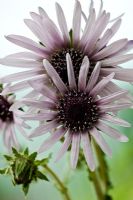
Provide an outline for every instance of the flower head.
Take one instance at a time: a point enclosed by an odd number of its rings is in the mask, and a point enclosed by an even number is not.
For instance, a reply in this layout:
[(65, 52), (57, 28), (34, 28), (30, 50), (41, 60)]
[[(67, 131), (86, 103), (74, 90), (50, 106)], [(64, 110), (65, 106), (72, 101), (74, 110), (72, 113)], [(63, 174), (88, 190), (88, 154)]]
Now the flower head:
[(31, 86), (37, 91), (41, 93), (44, 99), (40, 101), (36, 101), (29, 99), (24, 99), (20, 101), (32, 107), (40, 109), (40, 113), (28, 113), (20, 116), (26, 120), (38, 120), (46, 123), (40, 123), (40, 126), (35, 129), (31, 134), (30, 137), (34, 137), (48, 133), (48, 131), (51, 132), (51, 136), (40, 146), (39, 152), (42, 152), (50, 148), (54, 144), (62, 138), (65, 137), (65, 140), (57, 156), (56, 160), (60, 159), (71, 145), (71, 164), (74, 169), (77, 164), (80, 145), (80, 141), (82, 142), (82, 146), (85, 157), (88, 164), (91, 170), (94, 170), (95, 164), (91, 147), (92, 137), (96, 141), (101, 148), (107, 155), (111, 156), (111, 151), (107, 144), (102, 136), (101, 132), (105, 133), (111, 137), (123, 142), (127, 141), (127, 137), (121, 134), (107, 123), (105, 122), (110, 122), (122, 126), (129, 126), (129, 124), (123, 120), (116, 118), (112, 112), (122, 110), (120, 109), (128, 107), (131, 105), (128, 103), (118, 103), (119, 99), (123, 97), (128, 91), (120, 91), (101, 98), (99, 94), (109, 83), (113, 78), (115, 74), (113, 73), (103, 78), (100, 82), (96, 83), (99, 76), (101, 64), (100, 62), (97, 63), (88, 81), (87, 77), (90, 66), (87, 56), (84, 58), (79, 72), (78, 82), (76, 83), (75, 75), (70, 54), (67, 53), (66, 57), (67, 63), (67, 70), (69, 87), (64, 83), (59, 75), (51, 64), (46, 59), (44, 62), (45, 69), (47, 73), (56, 87), (55, 90), (48, 89), (48, 86), (41, 86), (34, 81), (30, 81)]
[[(13, 146), (18, 147), (19, 145), (16, 136), (16, 128), (18, 129), (23, 136), (27, 138), (27, 135), (24, 129), (25, 128), (30, 128), (23, 120), (18, 117), (15, 112), (10, 110), (11, 106), (15, 103), (15, 95), (13, 94), (2, 95), (0, 92), (0, 128), (3, 133), (4, 143), (8, 150), (11, 150), (12, 145)], [(1, 93), (3, 89), (3, 86), (1, 86)], [(8, 87), (7, 85), (6, 87)]]
[[(6, 57), (0, 60), (0, 64), (17, 67), (24, 68), (28, 69), (28, 70), (14, 74), (1, 78), (1, 82), (18, 81), (20, 82), (12, 86), (7, 88), (4, 92), (13, 92), (18, 90), (27, 88), (28, 84), (27, 80), (34, 78), (37, 80), (43, 80), (47, 82), (47, 77), (46, 72), (43, 67), (43, 60), (46, 59), (50, 62), (56, 71), (57, 71), (64, 83), (68, 84), (67, 76), (66, 55), (68, 52), (71, 57), (74, 69), (75, 74), (75, 78), (78, 79), (79, 70), (84, 56), (87, 56), (90, 62), (90, 74), (97, 62), (101, 60), (101, 65), (100, 78), (108, 75), (112, 72), (116, 72), (114, 78), (122, 81), (133, 82), (132, 69), (124, 69), (119, 67), (118, 65), (133, 59), (133, 54), (126, 54), (132, 47), (132, 41), (128, 41), (127, 39), (121, 39), (110, 44), (109, 43), (111, 38), (112, 38), (119, 28), (121, 23), (121, 17), (119, 17), (115, 20), (110, 28), (106, 27), (110, 24), (110, 13), (106, 12), (103, 8), (102, 2), (98, 14), (94, 7), (93, 1), (91, 1), (89, 13), (89, 17), (87, 19), (82, 11), (80, 2), (76, 0), (72, 23), (72, 27), (68, 28), (64, 13), (60, 5), (56, 2), (56, 10), (58, 22), (60, 29), (60, 31), (55, 24), (43, 9), (39, 7), (39, 14), (32, 12), (30, 12), (32, 19), (25, 19), (24, 21), (25, 23), (38, 39), (41, 43), (37, 43), (30, 39), (23, 36), (15, 35), (10, 35), (6, 37), (9, 41), (17, 45), (30, 50), (30, 52), (22, 52), (13, 54)], [(108, 87), (110, 87), (106, 89), (108, 93), (111, 92), (119, 91), (119, 87), (114, 84), (111, 81)], [(85, 19), (85, 27), (83, 27), (81, 22), (82, 12)], [(105, 95), (106, 92), (102, 91)], [(81, 29), (83, 30), (81, 35)]]

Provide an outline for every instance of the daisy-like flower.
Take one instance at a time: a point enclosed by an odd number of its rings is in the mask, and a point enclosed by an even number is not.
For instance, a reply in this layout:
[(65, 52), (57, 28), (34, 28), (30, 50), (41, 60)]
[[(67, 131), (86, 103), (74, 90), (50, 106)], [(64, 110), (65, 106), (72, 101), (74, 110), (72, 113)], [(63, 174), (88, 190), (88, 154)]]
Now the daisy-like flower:
[(67, 63), (67, 70), (69, 87), (64, 83), (59, 75), (53, 66), (46, 59), (44, 62), (45, 69), (48, 75), (51, 79), (55, 85), (58, 91), (54, 92), (46, 85), (41, 87), (40, 85), (33, 81), (30, 81), (30, 85), (37, 91), (41, 93), (45, 100), (37, 101), (29, 99), (24, 99), (20, 101), (26, 105), (40, 109), (40, 112), (36, 113), (28, 113), (21, 115), (22, 119), (27, 120), (38, 120), (42, 123), (31, 133), (29, 137), (34, 137), (42, 135), (51, 132), (51, 136), (40, 146), (39, 152), (42, 152), (52, 147), (52, 145), (64, 137), (65, 139), (60, 150), (59, 151), (56, 160), (58, 160), (62, 157), (71, 144), (71, 164), (74, 169), (77, 164), (79, 152), (80, 145), (80, 141), (82, 142), (82, 146), (85, 157), (88, 164), (91, 170), (95, 170), (95, 164), (92, 151), (92, 137), (96, 141), (101, 148), (107, 155), (111, 156), (111, 151), (109, 147), (102, 136), (102, 132), (113, 138), (125, 143), (128, 139), (127, 137), (121, 134), (107, 123), (109, 122), (126, 127), (131, 126), (127, 122), (114, 116), (115, 115), (111, 112), (118, 111), (131, 105), (128, 103), (118, 103), (119, 99), (123, 97), (128, 91), (120, 91), (109, 95), (104, 97), (99, 97), (99, 94), (113, 78), (115, 74), (112, 73), (97, 83), (97, 80), (99, 76), (101, 64), (100, 62), (97, 63), (91, 75), (89, 80), (87, 82), (87, 76), (89, 71), (90, 65), (87, 55), (83, 60), (80, 70), (78, 79), (78, 83), (76, 83), (76, 78), (70, 55), (67, 53), (66, 57)]
[[(16, 134), (16, 128), (24, 137), (28, 138), (24, 128), (28, 128), (29, 129), (30, 127), (12, 111), (10, 111), (10, 107), (14, 104), (15, 100), (15, 95), (13, 94), (3, 95), (2, 96), (0, 92), (0, 130), (1, 128), (0, 132), (4, 135), (3, 136), (4, 143), (7, 149), (10, 150), (12, 146), (18, 148), (19, 146), (18, 139), (17, 141)], [(2, 92), (2, 89), (1, 90)]]
[[(84, 28), (81, 23), (82, 14), (82, 10), (80, 2), (76, 1), (74, 10), (72, 23), (72, 27), (68, 28), (64, 13), (60, 5), (56, 2), (56, 10), (58, 22), (60, 30), (43, 9), (39, 7), (39, 14), (32, 12), (30, 14), (33, 19), (25, 19), (24, 22), (33, 33), (37, 37), (39, 41), (38, 43), (26, 37), (17, 35), (12, 35), (6, 36), (6, 39), (15, 44), (31, 51), (17, 53), (10, 55), (0, 60), (0, 64), (16, 67), (22, 68), (26, 68), (26, 71), (21, 72), (14, 74), (1, 78), (1, 82), (5, 83), (14, 81), (18, 83), (16, 83), (10, 87), (9, 87), (3, 92), (13, 92), (18, 90), (28, 88), (28, 82), (26, 81), (35, 78), (39, 81), (44, 81), (47, 79), (46, 72), (43, 67), (43, 60), (47, 59), (58, 73), (63, 81), (63, 82), (68, 84), (67, 73), (66, 59), (66, 55), (68, 52), (71, 56), (75, 74), (76, 80), (78, 79), (79, 70), (84, 56), (87, 56), (90, 62), (90, 74), (93, 69), (95, 65), (98, 61), (101, 61), (101, 65), (100, 78), (104, 77), (112, 72), (115, 72), (114, 80), (115, 79), (128, 82), (133, 82), (133, 69), (122, 69), (119, 65), (132, 59), (133, 59), (133, 54), (126, 54), (131, 48), (132, 50), (133, 43), (127, 39), (121, 39), (114, 42), (110, 44), (109, 43), (112, 38), (118, 30), (121, 24), (121, 17), (118, 17), (113, 23), (110, 27), (110, 14), (103, 9), (103, 5), (102, 1), (98, 14), (94, 7), (93, 1), (91, 1), (88, 19), (84, 15), (86, 22)], [(103, 95), (118, 91), (119, 91), (119, 87), (112, 82), (111, 81)]]

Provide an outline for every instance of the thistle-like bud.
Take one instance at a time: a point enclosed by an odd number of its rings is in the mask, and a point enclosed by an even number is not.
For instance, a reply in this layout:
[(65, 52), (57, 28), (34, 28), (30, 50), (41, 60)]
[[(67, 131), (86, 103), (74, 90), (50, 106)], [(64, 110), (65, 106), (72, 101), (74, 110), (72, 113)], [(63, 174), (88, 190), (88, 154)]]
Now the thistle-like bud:
[(12, 156), (6, 155), (4, 156), (8, 162), (9, 164), (9, 166), (7, 168), (0, 170), (0, 173), (3, 174), (8, 174), (12, 176), (12, 181), (14, 185), (22, 185), (23, 190), (25, 194), (25, 196), (28, 192), (29, 186), (32, 181), (37, 181), (38, 178), (44, 180), (48, 181), (48, 178), (40, 171), (39, 167), (45, 165), (48, 161), (48, 159), (38, 160), (36, 160), (37, 154), (37, 152), (35, 152), (31, 154), (29, 154), (28, 148), (23, 151), (24, 152), (19, 152), (14, 148), (12, 148), (13, 155)]

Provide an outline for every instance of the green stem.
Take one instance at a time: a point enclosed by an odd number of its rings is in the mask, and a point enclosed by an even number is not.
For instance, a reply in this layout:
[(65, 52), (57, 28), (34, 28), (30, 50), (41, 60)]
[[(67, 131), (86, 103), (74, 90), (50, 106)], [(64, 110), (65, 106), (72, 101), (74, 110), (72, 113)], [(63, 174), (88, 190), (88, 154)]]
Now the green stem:
[(106, 162), (104, 153), (102, 151), (97, 144), (95, 144), (95, 148), (97, 156), (97, 158), (99, 165), (99, 175), (104, 185), (104, 192), (107, 194), (109, 187), (110, 189), (111, 184), (108, 172), (109, 169), (108, 168), (107, 162)]
[(45, 165), (44, 167), (47, 172), (51, 177), (53, 180), (54, 182), (55, 180), (55, 185), (58, 190), (60, 191), (64, 198), (64, 200), (71, 200), (71, 199), (68, 193), (68, 189), (67, 188), (59, 178), (52, 170), (49, 166)]
[(112, 198), (108, 195), (108, 191), (111, 186), (111, 183), (109, 177), (108, 170), (109, 172), (108, 167), (107, 162), (106, 162), (104, 153), (102, 151), (98, 145), (94, 142), (94, 146), (97, 158), (98, 164), (98, 168), (94, 171), (96, 172), (90, 172), (90, 177), (93, 182), (97, 196), (97, 199), (100, 200), (106, 200), (107, 198), (107, 197), (111, 199)]
[(93, 182), (95, 190), (97, 197), (98, 200), (104, 200), (104, 196), (101, 185), (99, 180), (97, 171), (93, 172), (90, 171), (89, 175), (90, 173), (90, 178)]

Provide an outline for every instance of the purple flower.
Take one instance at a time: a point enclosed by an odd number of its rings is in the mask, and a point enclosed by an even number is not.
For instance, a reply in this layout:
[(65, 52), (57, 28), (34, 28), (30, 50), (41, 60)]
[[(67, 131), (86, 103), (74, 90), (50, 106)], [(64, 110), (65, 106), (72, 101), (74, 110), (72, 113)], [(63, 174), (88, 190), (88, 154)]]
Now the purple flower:
[(16, 137), (16, 129), (18, 129), (18, 130), (24, 137), (28, 138), (26, 133), (24, 129), (25, 128), (30, 128), (22, 119), (18, 117), (17, 112), (19, 113), (19, 111), (13, 112), (14, 111), (10, 111), (11, 105), (12, 107), (15, 101), (15, 95), (13, 94), (3, 95), (2, 96), (0, 92), (0, 129), (2, 130), (0, 130), (3, 135), (3, 137), (4, 143), (7, 149), (10, 150), (11, 150), (11, 146), (19, 148), (19, 144)]
[[(60, 5), (56, 2), (56, 10), (58, 22), (60, 29), (60, 31), (57, 27), (53, 21), (49, 17), (43, 9), (39, 7), (39, 14), (32, 12), (30, 14), (32, 19), (25, 19), (24, 22), (33, 33), (38, 39), (41, 43), (37, 43), (30, 39), (23, 36), (15, 35), (10, 35), (6, 37), (9, 41), (30, 51), (22, 52), (13, 54), (6, 57), (0, 60), (0, 64), (16, 67), (22, 68), (26, 68), (26, 71), (21, 72), (14, 74), (9, 75), (0, 79), (4, 83), (15, 81), (16, 83), (10, 87), (5, 90), (4, 93), (17, 91), (29, 87), (27, 80), (34, 78), (39, 81), (43, 80), (46, 84), (48, 82), (46, 73), (43, 67), (43, 60), (46, 59), (50, 62), (56, 71), (57, 71), (64, 83), (68, 83), (67, 76), (66, 55), (68, 52), (71, 56), (75, 74), (77, 80), (82, 61), (85, 55), (87, 56), (90, 62), (90, 74), (98, 61), (101, 61), (101, 65), (100, 78), (108, 75), (113, 72), (115, 72), (114, 80), (115, 79), (128, 82), (133, 82), (133, 69), (122, 69), (119, 65), (133, 59), (133, 54), (126, 54), (133, 46), (133, 42), (126, 39), (121, 39), (114, 42), (110, 44), (109, 42), (118, 30), (121, 24), (121, 16), (112, 22), (113, 24), (109, 27), (106, 26), (110, 25), (110, 13), (106, 12), (103, 8), (102, 2), (98, 13), (97, 14), (93, 4), (92, 0), (90, 6), (89, 15), (87, 19), (83, 12), (79, 1), (76, 1), (73, 15), (72, 26), (69, 30), (64, 14), (64, 13)], [(114, 83), (110, 82), (105, 91), (101, 91), (103, 95), (109, 94), (113, 92), (119, 91), (120, 88)], [(81, 22), (82, 13), (86, 21), (84, 28)]]
[(53, 66), (46, 59), (44, 62), (45, 69), (49, 77), (54, 84), (56, 89), (51, 90), (48, 86), (44, 85), (42, 86), (34, 81), (30, 81), (30, 85), (38, 92), (42, 95), (41, 100), (22, 99), (20, 103), (30, 106), (33, 108), (38, 108), (41, 112), (33, 113), (28, 113), (21, 115), (22, 119), (27, 120), (37, 120), (41, 122), (39, 126), (31, 133), (29, 137), (35, 137), (51, 132), (51, 136), (40, 146), (39, 152), (42, 152), (50, 148), (58, 141), (65, 136), (65, 139), (59, 152), (58, 153), (56, 160), (58, 160), (62, 157), (71, 144), (71, 164), (74, 169), (77, 164), (80, 146), (80, 142), (82, 143), (82, 147), (87, 163), (91, 170), (95, 170), (95, 164), (92, 151), (92, 138), (96, 141), (101, 148), (107, 155), (111, 156), (111, 151), (109, 147), (102, 136), (102, 132), (109, 136), (122, 142), (125, 142), (129, 139), (124, 135), (120, 134), (117, 130), (111, 127), (110, 123), (126, 127), (131, 126), (127, 122), (114, 116), (114, 113), (131, 105), (130, 103), (120, 103), (119, 101), (128, 91), (122, 91), (116, 92), (104, 97), (99, 97), (99, 93), (105, 88), (115, 75), (116, 74), (112, 73), (97, 83), (97, 80), (99, 76), (101, 65), (99, 61), (94, 68), (88, 81), (87, 76), (90, 69), (90, 64), (87, 55), (83, 60), (80, 70), (78, 79), (77, 83), (76, 80), (75, 75), (70, 54), (67, 53), (66, 57), (67, 63), (67, 70), (69, 87), (64, 83), (59, 75)]

